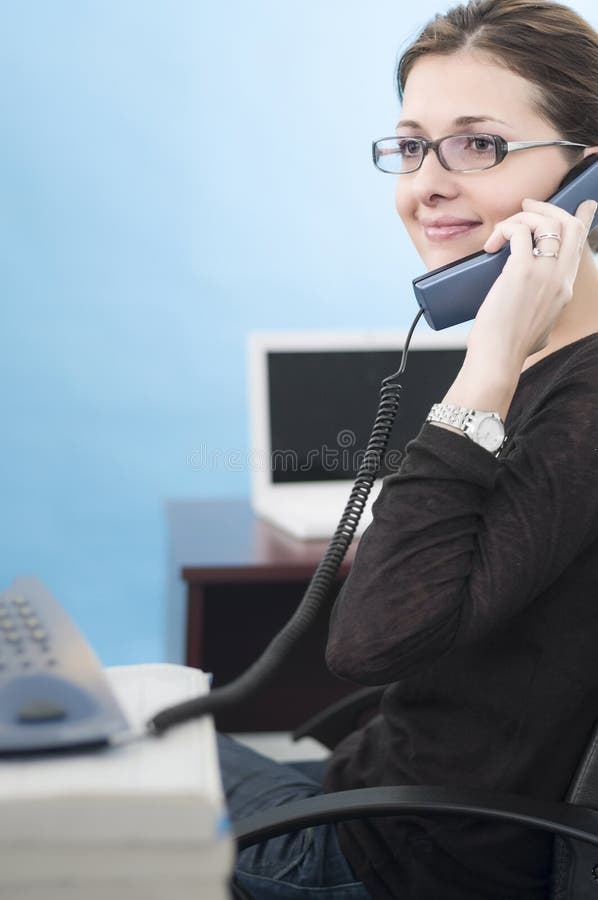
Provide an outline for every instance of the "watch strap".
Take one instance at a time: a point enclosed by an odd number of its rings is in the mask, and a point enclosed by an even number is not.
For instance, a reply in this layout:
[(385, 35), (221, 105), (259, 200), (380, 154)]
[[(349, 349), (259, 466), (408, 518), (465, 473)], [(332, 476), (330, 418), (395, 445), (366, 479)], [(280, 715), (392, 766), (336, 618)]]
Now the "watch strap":
[(445, 403), (436, 403), (432, 407), (426, 421), (431, 422), (436, 422), (449, 425), (465, 432), (469, 419), (477, 412), (470, 408), (457, 406)]

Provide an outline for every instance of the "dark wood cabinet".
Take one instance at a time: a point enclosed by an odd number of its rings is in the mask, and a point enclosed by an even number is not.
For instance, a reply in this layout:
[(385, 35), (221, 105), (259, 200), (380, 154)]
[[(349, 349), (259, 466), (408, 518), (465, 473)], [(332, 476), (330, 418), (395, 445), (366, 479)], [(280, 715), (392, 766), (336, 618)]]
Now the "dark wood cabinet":
[[(215, 500), (211, 501), (172, 501), (167, 504), (170, 564), (169, 589), (169, 658), (214, 673), (214, 687), (231, 681), (254, 661), (296, 609), (327, 545), (319, 541), (298, 541), (256, 517), (246, 500)], [(220, 730), (239, 732), (292, 730), (313, 713), (354, 690), (356, 686), (335, 678), (327, 670), (324, 660), (328, 615), (327, 609), (320, 616), (315, 626), (288, 655), (275, 677), (256, 694), (237, 707), (217, 714), (215, 723)], [(334, 595), (348, 571), (354, 550), (353, 545), (340, 569)]]

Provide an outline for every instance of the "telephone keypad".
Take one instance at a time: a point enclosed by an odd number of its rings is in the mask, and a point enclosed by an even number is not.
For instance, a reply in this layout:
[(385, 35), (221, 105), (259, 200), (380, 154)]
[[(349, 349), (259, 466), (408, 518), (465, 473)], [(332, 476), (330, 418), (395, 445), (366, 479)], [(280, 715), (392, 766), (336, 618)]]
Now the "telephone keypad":
[(41, 617), (25, 597), (5, 592), (0, 597), (0, 649), (5, 648), (8, 652), (8, 657), (0, 662), (0, 672), (4, 671), (12, 665), (21, 669), (30, 669), (35, 666), (50, 667), (56, 665), (56, 660), (50, 657), (49, 635)]

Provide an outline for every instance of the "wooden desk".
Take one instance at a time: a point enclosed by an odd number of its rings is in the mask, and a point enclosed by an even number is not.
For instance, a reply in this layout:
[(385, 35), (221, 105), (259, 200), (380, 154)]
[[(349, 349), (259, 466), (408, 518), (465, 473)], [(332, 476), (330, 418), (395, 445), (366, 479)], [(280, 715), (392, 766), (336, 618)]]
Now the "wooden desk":
[[(326, 542), (296, 540), (254, 516), (247, 500), (216, 500), (212, 501), (172, 501), (167, 504), (170, 549), (169, 606), (169, 659), (214, 672), (214, 686), (229, 682), (252, 663), (295, 610), (326, 547)], [(237, 709), (219, 714), (216, 721), (218, 729), (232, 731), (292, 730), (314, 712), (354, 690), (357, 686), (335, 679), (325, 667), (324, 658), (328, 613), (324, 613), (315, 628), (288, 657), (278, 675), (255, 698)], [(339, 586), (348, 571), (354, 550), (352, 546), (339, 572)]]

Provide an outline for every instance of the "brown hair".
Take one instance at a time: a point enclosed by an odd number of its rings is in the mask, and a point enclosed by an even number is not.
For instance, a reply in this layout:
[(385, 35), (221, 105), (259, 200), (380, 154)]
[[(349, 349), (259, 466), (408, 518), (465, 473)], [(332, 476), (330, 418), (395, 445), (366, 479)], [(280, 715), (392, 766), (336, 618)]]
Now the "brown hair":
[(426, 54), (447, 55), (460, 51), (472, 50), (486, 53), (498, 63), (517, 73), (535, 86), (535, 110), (567, 140), (590, 145), (598, 145), (598, 34), (582, 17), (566, 6), (551, 0), (471, 0), (434, 17), (402, 55), (397, 66), (397, 88), (401, 101), (409, 73), (417, 60)]

